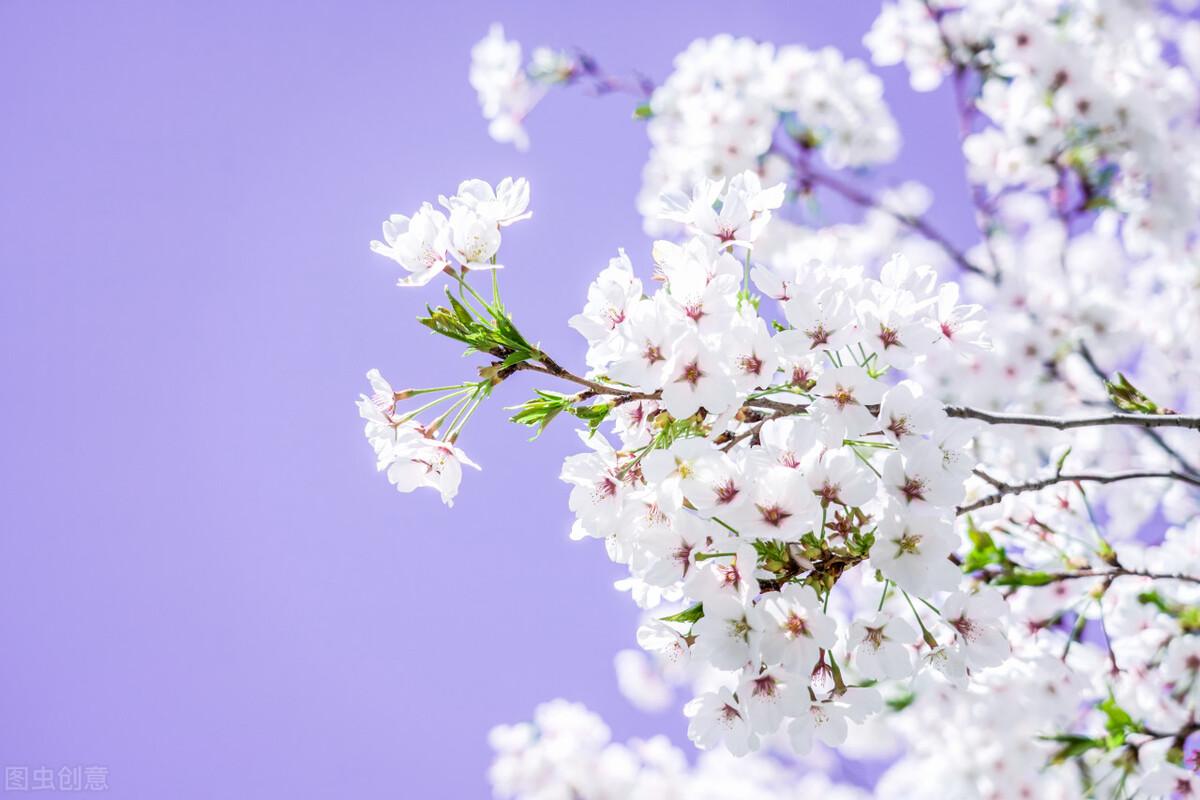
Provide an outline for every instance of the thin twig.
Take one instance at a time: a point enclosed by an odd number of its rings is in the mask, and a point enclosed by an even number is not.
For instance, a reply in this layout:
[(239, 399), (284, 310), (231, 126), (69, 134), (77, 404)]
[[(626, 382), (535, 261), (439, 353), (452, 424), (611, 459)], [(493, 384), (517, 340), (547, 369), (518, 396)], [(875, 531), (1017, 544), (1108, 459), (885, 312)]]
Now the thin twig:
[(1166, 479), (1177, 480), (1200, 487), (1200, 480), (1183, 472), (1138, 470), (1112, 473), (1060, 473), (1050, 477), (1020, 484), (1010, 484), (985, 474), (980, 470), (975, 470), (975, 474), (991, 484), (997, 491), (968, 505), (958, 507), (957, 516), (999, 503), (1004, 497), (1039, 490), (1060, 483), (1091, 482), (1105, 484), (1135, 479)]
[[(1045, 582), (1036, 585), (1046, 585), (1074, 580), (1087, 579), (1105, 579), (1106, 585), (1118, 578), (1127, 577), (1138, 577), (1154, 580), (1172, 580), (1200, 584), (1200, 577), (1181, 574), (1156, 573), (1140, 570), (1134, 570), (1118, 566), (1113, 568), (1103, 569), (1097, 569), (1090, 567), (1085, 567), (1073, 572), (1046, 574), (1039, 574)], [(993, 572), (983, 574), (981, 579), (988, 581), (1004, 573)]]
[(786, 414), (794, 414), (803, 413), (808, 409), (808, 404), (796, 404), (770, 400), (765, 398), (750, 398), (745, 401), (746, 407), (759, 408), (764, 408), (773, 411), (782, 412)]
[(531, 361), (519, 362), (510, 366), (501, 372), (502, 377), (506, 377), (511, 374), (518, 371), (533, 371), (548, 375), (581, 385), (598, 395), (618, 396), (627, 400), (659, 400), (662, 392), (646, 393), (629, 388), (609, 385), (597, 382), (574, 374), (563, 368), (548, 357), (543, 357), (541, 364)]
[(1061, 430), (1098, 426), (1125, 425), (1145, 428), (1174, 427), (1200, 430), (1200, 416), (1169, 414), (1151, 415), (1119, 412), (1105, 415), (1075, 418), (1013, 413), (996, 412), (961, 406), (948, 406), (944, 409), (949, 417), (976, 419), (994, 425), (1022, 425), (1053, 428)]
[(1140, 577), (1155, 580), (1173, 580), (1200, 584), (1200, 577), (1179, 574), (1154, 573), (1138, 570), (1133, 570), (1120, 567), (1114, 569), (1100, 570), (1085, 570), (1076, 572), (1051, 575), (1048, 583), (1054, 583), (1078, 579), (1095, 578), (1105, 578), (1110, 580), (1121, 577)]

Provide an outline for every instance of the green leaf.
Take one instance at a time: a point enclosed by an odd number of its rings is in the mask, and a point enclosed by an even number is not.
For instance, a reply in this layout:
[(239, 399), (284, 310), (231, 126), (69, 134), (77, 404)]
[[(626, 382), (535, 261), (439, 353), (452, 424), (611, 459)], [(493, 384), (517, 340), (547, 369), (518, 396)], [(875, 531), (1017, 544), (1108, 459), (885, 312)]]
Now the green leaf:
[(1110, 543), (1101, 537), (1098, 547), (1098, 554), (1104, 562), (1112, 566), (1119, 566), (1116, 553)]
[(1069, 447), (1059, 458), (1056, 463), (1056, 474), (1061, 474), (1067, 459), (1071, 452), (1071, 448)]
[(1200, 631), (1200, 608), (1193, 606), (1182, 606), (1179, 612), (1178, 620), (1182, 630), (1186, 633), (1195, 633)]
[(1112, 402), (1121, 410), (1132, 413), (1155, 414), (1160, 413), (1159, 407), (1142, 392), (1129, 382), (1127, 378), (1121, 373), (1117, 372), (1115, 381), (1105, 381), (1105, 387)]
[(1195, 633), (1200, 632), (1200, 606), (1187, 605), (1165, 598), (1156, 591), (1152, 590), (1137, 595), (1138, 601), (1143, 604), (1155, 606), (1160, 612), (1168, 615), (1177, 620), (1184, 633)]
[(650, 118), (653, 116), (653, 112), (649, 103), (650, 102), (643, 102), (634, 109), (633, 115), (633, 119), (638, 120), (645, 120)]
[(704, 617), (703, 607), (703, 603), (698, 603), (693, 606), (679, 613), (661, 618), (662, 621), (684, 623), (693, 623)]
[(555, 417), (572, 406), (570, 396), (557, 393), (539, 390), (535, 390), (536, 397), (518, 406), (508, 408), (517, 412), (509, 419), (514, 423), (538, 428), (533, 438), (537, 438)]
[[(509, 420), (515, 423), (538, 428), (534, 438), (540, 435), (554, 418), (563, 412), (567, 412), (587, 423), (590, 432), (594, 432), (607, 416), (612, 407), (605, 403), (598, 403), (586, 406), (577, 405), (575, 396), (542, 390), (535, 390), (536, 397), (521, 404), (508, 409), (516, 412)], [(504, 361), (505, 366), (520, 354), (514, 354)], [(514, 363), (523, 359), (518, 357)]]
[(1007, 586), (1045, 586), (1055, 581), (1055, 577), (1049, 573), (1016, 569), (998, 576), (991, 581), (992, 585)]
[(1007, 555), (1005, 549), (997, 545), (989, 534), (975, 527), (973, 521), (969, 516), (967, 532), (973, 548), (965, 555), (963, 563), (963, 571), (967, 573), (976, 572), (990, 565), (1007, 566), (1012, 564)]
[(462, 322), (464, 326), (470, 326), (474, 324), (474, 317), (467, 308), (452, 295), (447, 288), (446, 295), (457, 318)]
[(896, 697), (887, 700), (886, 704), (892, 711), (899, 712), (910, 706), (916, 699), (916, 694), (912, 692), (907, 692)]
[(588, 406), (572, 405), (569, 410), (571, 414), (587, 423), (589, 431), (589, 435), (593, 435), (602, 423), (607, 417), (613, 407), (607, 403), (598, 403)]
[(777, 575), (787, 572), (793, 566), (787, 543), (779, 540), (755, 540), (753, 544), (762, 568)]
[(1038, 737), (1044, 740), (1056, 742), (1062, 745), (1051, 757), (1050, 761), (1051, 765), (1059, 765), (1073, 758), (1080, 756), (1093, 749), (1106, 749), (1106, 741), (1076, 734), (1059, 734), (1057, 735)]
[(1107, 699), (1098, 704), (1098, 708), (1106, 717), (1105, 728), (1108, 734), (1106, 745), (1108, 749), (1115, 749), (1123, 745), (1128, 734), (1139, 732), (1141, 728), (1124, 709), (1117, 704), (1111, 693)]
[(1157, 607), (1159, 611), (1169, 614), (1171, 611), (1167, 603), (1157, 591), (1148, 591), (1137, 594), (1137, 599), (1140, 603), (1148, 605), (1153, 605)]
[(532, 355), (528, 350), (516, 350), (502, 360), (499, 368), (503, 369), (531, 359)]

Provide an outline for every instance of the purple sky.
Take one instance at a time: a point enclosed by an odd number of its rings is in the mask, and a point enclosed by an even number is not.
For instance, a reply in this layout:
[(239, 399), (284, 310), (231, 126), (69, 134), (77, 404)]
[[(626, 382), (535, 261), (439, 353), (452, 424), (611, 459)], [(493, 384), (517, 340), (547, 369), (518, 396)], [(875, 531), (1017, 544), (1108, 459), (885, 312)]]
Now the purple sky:
[[(663, 731), (682, 741), (684, 722), (675, 710), (651, 718), (631, 710), (617, 692), (610, 659), (633, 642), (636, 609), (610, 585), (619, 574), (595, 542), (571, 543), (567, 487), (556, 480), (562, 457), (580, 447), (564, 419), (533, 445), (501, 410), (531, 394), (531, 381), (515, 379), (473, 421), (461, 443), (485, 471), (467, 476), (455, 509), (445, 510), (432, 492), (401, 497), (376, 472), (353, 403), (371, 366), (401, 385), (440, 385), (473, 374), (456, 345), (424, 335), (412, 318), (438, 290), (396, 290), (396, 269), (366, 249), (386, 214), (410, 211), (468, 177), (528, 176), (536, 216), (505, 234), (505, 298), (527, 336), (549, 344), (564, 364), (580, 364), (583, 341), (565, 327), (592, 275), (623, 245), (644, 275), (649, 249), (633, 204), (648, 143), (627, 98), (555, 93), (530, 118), (533, 149), (526, 155), (490, 141), (466, 78), (469, 48), (496, 18), (521, 42), (584, 46), (614, 73), (636, 68), (659, 80), (690, 39), (726, 31), (787, 43), (832, 44), (859, 56), (874, 4), (615, 2), (589, 5), (492, 3), (4, 0), (0, 2), (0, 323), (3, 365), (0, 531), (0, 766), (107, 765), (113, 798), (485, 798), (486, 732), (494, 723), (526, 719), (537, 702), (564, 695), (605, 714), (620, 738)], [(934, 215), (963, 243), (971, 230), (949, 97), (911, 93), (902, 69), (884, 74), (907, 144), (892, 174), (919, 177), (939, 195)]]

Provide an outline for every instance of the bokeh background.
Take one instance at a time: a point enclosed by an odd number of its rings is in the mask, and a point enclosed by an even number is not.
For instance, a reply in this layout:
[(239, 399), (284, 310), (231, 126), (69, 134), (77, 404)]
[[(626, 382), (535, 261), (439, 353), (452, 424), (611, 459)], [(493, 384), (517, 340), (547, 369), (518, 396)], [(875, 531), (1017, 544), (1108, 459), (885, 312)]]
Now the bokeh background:
[[(503, 411), (532, 392), (527, 375), (511, 381), (475, 417), (461, 443), (485, 471), (468, 475), (454, 510), (446, 510), (431, 491), (401, 497), (377, 473), (353, 403), (371, 366), (401, 385), (441, 385), (474, 374), (454, 345), (426, 336), (412, 319), (438, 291), (396, 289), (397, 267), (367, 251), (382, 219), (454, 190), (461, 178), (525, 176), (532, 180), (534, 218), (505, 233), (505, 297), (527, 335), (549, 343), (564, 363), (580, 364), (584, 344), (564, 323), (583, 303), (588, 280), (623, 245), (646, 275), (649, 247), (633, 204), (648, 146), (629, 97), (555, 92), (529, 118), (533, 149), (525, 155), (491, 141), (466, 78), (470, 47), (496, 19), (522, 43), (585, 47), (611, 72), (665, 77), (674, 55), (696, 38), (724, 32), (866, 54), (860, 42), (877, 10), (876, 3), (609, 1), (601, 4), (295, 0), (0, 0), (0, 766), (106, 765), (112, 798), (486, 798), (487, 730), (496, 723), (527, 719), (537, 702), (564, 695), (603, 713), (619, 738), (662, 732), (686, 742), (678, 710), (650, 716), (632, 710), (615, 688), (612, 655), (633, 642), (636, 609), (612, 584), (620, 575), (597, 542), (571, 543), (567, 487), (556, 480), (562, 458), (580, 447), (564, 420), (531, 445)], [(973, 240), (951, 100), (944, 92), (916, 95), (900, 68), (882, 73), (906, 141), (900, 159), (882, 178), (917, 177), (935, 190), (934, 219), (962, 245)]]

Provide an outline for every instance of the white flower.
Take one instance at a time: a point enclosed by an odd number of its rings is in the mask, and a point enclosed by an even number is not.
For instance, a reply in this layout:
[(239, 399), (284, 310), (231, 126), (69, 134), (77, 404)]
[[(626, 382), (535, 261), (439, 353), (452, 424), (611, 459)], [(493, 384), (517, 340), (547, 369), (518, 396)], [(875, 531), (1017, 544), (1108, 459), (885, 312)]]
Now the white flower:
[(932, 330), (934, 345), (947, 348), (964, 361), (989, 348), (990, 344), (986, 335), (982, 307), (978, 305), (959, 305), (960, 288), (957, 284), (947, 283), (939, 286), (933, 318), (924, 323)]
[(947, 646), (943, 645), (932, 649), (923, 656), (923, 662), (934, 669), (947, 681), (960, 689), (966, 687), (968, 676), (968, 671), (963, 649), (957, 646)]
[(654, 252), (655, 259), (667, 283), (669, 306), (680, 320), (689, 322), (700, 334), (709, 336), (727, 333), (734, 320), (741, 267), (728, 253), (713, 253), (700, 239), (694, 239), (682, 247), (666, 242), (656, 242)]
[(377, 369), (372, 369), (366, 374), (372, 389), (372, 396), (361, 395), (357, 403), (360, 415), (366, 421), (364, 432), (377, 457), (377, 470), (384, 471), (401, 455), (410, 452), (424, 440), (424, 432), (420, 425), (414, 421), (395, 416), (395, 393), (390, 384), (382, 377)]
[(809, 674), (817, 662), (819, 650), (832, 648), (836, 640), (835, 623), (823, 612), (817, 594), (809, 587), (789, 583), (778, 592), (767, 593), (759, 602), (762, 616), (760, 651), (763, 661), (768, 664), (780, 664), (789, 671), (804, 675)]
[(480, 468), (468, 458), (463, 451), (450, 443), (429, 438), (410, 441), (406, 447), (398, 447), (393, 461), (387, 469), (388, 480), (401, 492), (407, 493), (421, 487), (433, 488), (439, 492), (442, 500), (447, 506), (452, 506), (462, 478), (462, 466)]
[(1200, 702), (1200, 643), (1195, 636), (1174, 637), (1167, 648), (1162, 667), (1165, 674), (1173, 677), (1184, 691), (1180, 693), (1194, 704)]
[[(759, 594), (756, 550), (750, 542), (741, 543), (736, 539), (720, 533), (720, 529), (715, 524), (710, 526), (713, 531), (710, 556), (690, 570), (683, 586), (687, 594), (706, 604), (720, 603), (714, 607), (714, 613), (726, 613), (733, 619), (740, 619), (739, 612), (747, 621), (755, 622), (758, 612), (750, 600)], [(744, 609), (740, 612), (726, 602), (731, 598)], [(716, 645), (715, 640), (704, 647)], [(707, 619), (709, 611), (706, 605), (705, 614)]]
[(569, 507), (577, 516), (583, 528), (589, 535), (602, 537), (608, 535), (610, 528), (620, 516), (627, 488), (626, 483), (627, 475), (622, 475), (614, 452), (601, 435), (583, 439), (593, 452), (571, 456), (566, 458), (559, 478), (572, 485)]
[(806, 470), (808, 485), (824, 504), (835, 503), (845, 506), (862, 506), (875, 496), (877, 482), (873, 474), (847, 447), (827, 451)]
[(798, 470), (773, 465), (768, 468), (759, 468), (757, 479), (751, 483), (749, 499), (731, 514), (734, 526), (743, 535), (767, 539), (794, 540), (814, 527), (820, 516), (816, 499), (808, 488), (803, 474)]
[(786, 417), (768, 420), (762, 427), (760, 431), (761, 449), (776, 463), (790, 469), (796, 469), (806, 462), (806, 456), (817, 446), (818, 426), (811, 418)]
[(792, 677), (778, 668), (769, 668), (763, 671), (745, 672), (738, 686), (737, 694), (747, 714), (753, 730), (760, 735), (770, 735), (778, 729), (783, 719), (787, 705), (787, 683)]
[(501, 244), (501, 233), (493, 221), (481, 216), (473, 209), (465, 205), (458, 205), (451, 210), (448, 222), (448, 237), (449, 251), (464, 268), (475, 270), (501, 269), (502, 265), (491, 263)]
[(589, 366), (597, 369), (607, 366), (627, 345), (628, 340), (622, 335), (628, 328), (630, 310), (642, 300), (642, 282), (634, 276), (631, 261), (622, 249), (618, 256), (610, 260), (608, 265), (589, 286), (587, 303), (582, 313), (571, 317), (569, 325), (587, 338), (589, 345), (587, 360)]
[(945, 419), (943, 407), (935, 400), (924, 395), (920, 385), (910, 380), (904, 380), (889, 389), (882, 398), (878, 416), (879, 428), (888, 439), (902, 448), (932, 433)]
[[(704, 544), (713, 525), (689, 514), (670, 517), (670, 525), (664, 529), (644, 537), (639, 553), (644, 561), (639, 575), (647, 582), (655, 586), (670, 587), (687, 578), (691, 569), (695, 566), (695, 555)], [(635, 559), (633, 566), (637, 567), (640, 559)]]
[(882, 363), (904, 369), (911, 368), (916, 359), (924, 354), (929, 347), (933, 338), (911, 294), (892, 290), (882, 292), (880, 297), (864, 302), (859, 310), (866, 339), (865, 346), (879, 354)]
[(748, 608), (734, 597), (726, 595), (712, 595), (704, 599), (704, 614), (692, 630), (697, 641), (692, 647), (692, 657), (711, 663), (718, 669), (740, 669), (754, 657), (758, 639), (758, 614), (755, 608)]
[(912, 671), (911, 657), (907, 645), (913, 645), (921, 641), (917, 631), (907, 622), (886, 612), (878, 612), (870, 622), (856, 618), (851, 625), (847, 646), (853, 653), (854, 664), (862, 676), (869, 679), (896, 679), (908, 676)]
[(497, 142), (511, 142), (520, 150), (528, 149), (529, 141), (521, 122), (541, 97), (541, 90), (529, 81), (521, 67), (521, 47), (518, 42), (506, 40), (501, 24), (491, 25), (487, 36), (472, 47), (469, 79), (472, 87), (476, 90), (483, 115), (490, 121), (489, 132)]
[(728, 515), (740, 508), (750, 495), (750, 487), (737, 463), (727, 455), (714, 447), (703, 457), (695, 459), (689, 467), (687, 474), (682, 477), (681, 486), (684, 495), (692, 506), (705, 515)]
[(722, 743), (733, 755), (744, 755), (758, 748), (758, 737), (752, 732), (743, 707), (728, 689), (722, 688), (714, 692), (705, 693), (696, 697), (685, 706), (684, 713), (689, 719), (688, 736), (699, 748), (710, 749)]
[(739, 393), (770, 385), (779, 367), (778, 353), (773, 339), (768, 332), (765, 321), (756, 317), (747, 325), (740, 325), (732, 329), (722, 341), (722, 351), (726, 356), (729, 372)]
[(401, 215), (393, 215), (383, 223), (384, 242), (376, 240), (369, 243), (372, 251), (392, 259), (412, 274), (397, 281), (398, 286), (423, 286), (450, 266), (448, 255), (450, 233), (446, 216), (425, 202), (412, 218)]
[(953, 508), (962, 499), (964, 492), (962, 476), (946, 471), (945, 454), (934, 444), (924, 440), (919, 440), (910, 444), (906, 450), (890, 454), (884, 463), (883, 476), (884, 486), (892, 496), (909, 508), (919, 513), (931, 512), (935, 509)]
[(957, 588), (962, 578), (960, 571), (948, 558), (957, 548), (960, 539), (953, 533), (952, 524), (940, 516), (914, 513), (894, 504), (879, 520), (870, 554), (871, 565), (903, 589), (918, 596), (927, 597), (938, 591), (948, 591)]
[(656, 619), (641, 626), (637, 632), (637, 641), (640, 647), (659, 656), (668, 663), (682, 665), (686, 664), (690, 657), (690, 649), (684, 637), (666, 624)]
[(1139, 787), (1139, 793), (1151, 798), (1191, 798), (1200, 796), (1200, 774), (1171, 764), (1159, 764), (1149, 771), (1142, 780)]
[(811, 413), (821, 426), (823, 441), (830, 446), (839, 446), (844, 439), (853, 439), (878, 428), (878, 422), (867, 406), (879, 404), (884, 392), (884, 385), (869, 376), (865, 370), (856, 366), (843, 366), (825, 370), (818, 378), (812, 393), (817, 397), (810, 408)]
[[(937, 289), (937, 273), (930, 265), (922, 264), (914, 266), (909, 259), (902, 254), (894, 254), (880, 269), (880, 283), (892, 292), (908, 292), (916, 301), (923, 301), (933, 297)], [(943, 284), (949, 286), (955, 284)]]
[(629, 305), (627, 312), (627, 321), (620, 326), (625, 340), (622, 349), (613, 358), (608, 371), (613, 378), (643, 391), (655, 391), (662, 387), (666, 379), (667, 370), (671, 367), (677, 344), (684, 335), (685, 323), (670, 317), (659, 294), (654, 300), (644, 299)]
[(689, 417), (702, 408), (713, 414), (722, 412), (734, 401), (736, 390), (733, 380), (725, 370), (720, 353), (711, 349), (694, 336), (686, 336), (677, 342), (673, 355), (665, 370), (665, 381), (662, 388), (662, 402), (667, 411), (678, 420)]
[(770, 220), (772, 211), (782, 204), (785, 192), (783, 183), (764, 190), (758, 174), (745, 170), (729, 180), (706, 180), (697, 184), (689, 197), (677, 192), (663, 194), (661, 216), (689, 226), (693, 232), (709, 237), (717, 244), (751, 246)]
[(941, 613), (947, 623), (956, 633), (968, 666), (975, 670), (999, 664), (1009, 655), (1010, 647), (1002, 627), (1002, 620), (1008, 613), (1007, 607), (999, 593), (995, 589), (985, 588), (973, 594), (956, 593), (947, 598), (942, 605)]
[(794, 718), (787, 728), (788, 738), (793, 751), (800, 756), (811, 750), (814, 737), (828, 747), (836, 747), (845, 741), (848, 731), (845, 708), (831, 701), (818, 701), (807, 696), (807, 688), (799, 691), (794, 712)]
[(836, 351), (850, 343), (854, 335), (855, 316), (853, 306), (845, 294), (829, 289), (816, 292), (798, 291), (785, 301), (784, 309), (787, 320), (800, 335), (786, 332), (777, 337), (786, 355), (796, 356), (799, 349)]
[(438, 201), (451, 212), (460, 207), (469, 209), (482, 220), (498, 227), (504, 227), (533, 216), (529, 209), (530, 189), (527, 179), (506, 177), (494, 189), (488, 182), (478, 179), (472, 179), (461, 182), (456, 194), (450, 197), (440, 196)]

